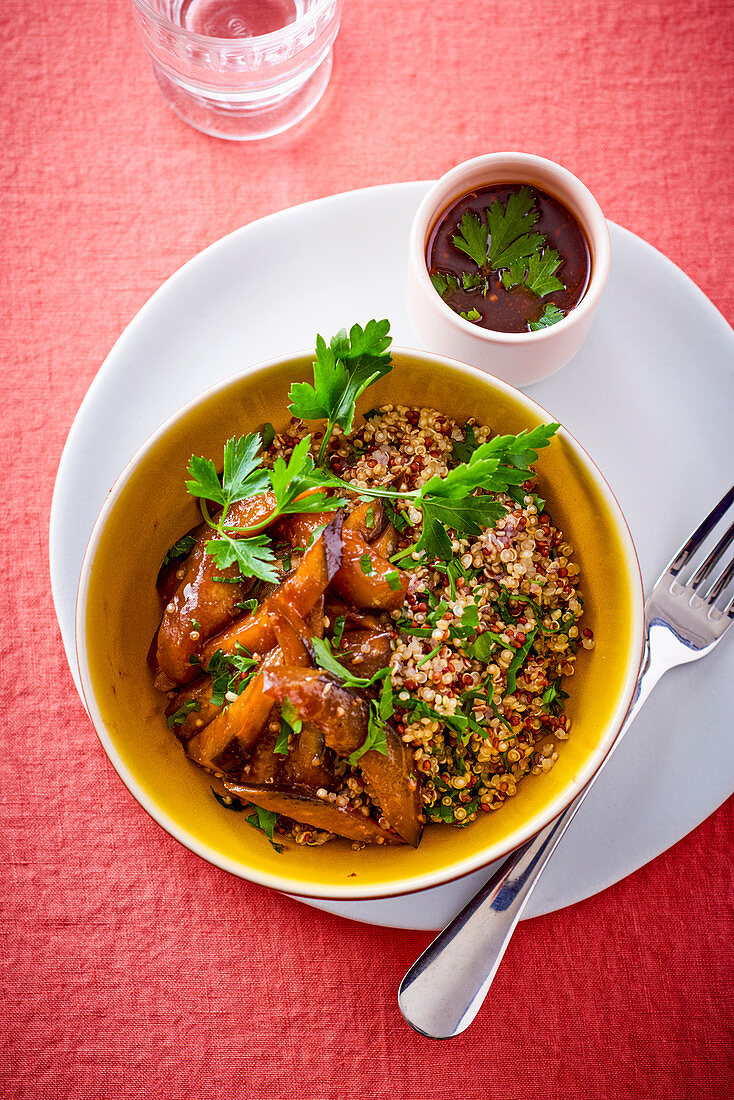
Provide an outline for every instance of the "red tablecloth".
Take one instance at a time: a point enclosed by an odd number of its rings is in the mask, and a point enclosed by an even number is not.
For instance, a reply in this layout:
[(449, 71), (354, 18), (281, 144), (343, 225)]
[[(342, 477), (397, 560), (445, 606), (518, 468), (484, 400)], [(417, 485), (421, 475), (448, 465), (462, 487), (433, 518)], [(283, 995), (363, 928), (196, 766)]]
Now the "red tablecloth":
[(347, 0), (330, 89), (314, 115), (292, 133), (264, 144), (238, 146), (203, 137), (172, 116), (156, 89), (125, 1), (78, 0), (65, 6), (7, 0), (2, 15), (4, 334), (2, 349), (5, 522), (3, 584), (2, 913), (2, 1095), (12, 1098), (187, 1097), (457, 1098), (726, 1097), (732, 1093), (732, 803), (639, 873), (586, 903), (520, 926), (476, 1026), (454, 1043), (439, 1045), (411, 1033), (396, 1009), (397, 981), (430, 937), (361, 926), (307, 908), (210, 867), (175, 842), (140, 810), (108, 763), (72, 686), (51, 604), (46, 560), (47, 520), (55, 471), (71, 420), (98, 367), (121, 330), (162, 281), (202, 247), (238, 226), (291, 204), (358, 186), (435, 176), (462, 159), (491, 149), (522, 148), (564, 162), (591, 186), (608, 216), (648, 239), (687, 271), (729, 319), (734, 316), (733, 10), (728, 0), (660, 0), (635, 5), (579, 0), (559, 6), (528, 0), (486, 6), (466, 0)]

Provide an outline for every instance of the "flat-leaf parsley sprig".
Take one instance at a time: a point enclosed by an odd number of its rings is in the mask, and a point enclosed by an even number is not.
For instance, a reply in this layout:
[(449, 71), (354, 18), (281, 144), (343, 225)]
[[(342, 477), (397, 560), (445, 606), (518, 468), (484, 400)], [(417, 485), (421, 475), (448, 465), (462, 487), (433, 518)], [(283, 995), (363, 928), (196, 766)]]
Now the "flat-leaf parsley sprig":
[[(391, 341), (388, 321), (370, 321), (364, 328), (355, 324), (348, 334), (343, 330), (328, 343), (319, 335), (312, 384), (297, 382), (290, 387), (291, 411), (302, 419), (327, 419), (316, 465), (311, 453), (311, 436), (300, 439), (287, 460), (278, 454), (270, 470), (264, 466), (262, 438), (258, 432), (226, 441), (221, 478), (212, 460), (192, 455), (186, 489), (199, 500), (203, 517), (217, 537), (207, 542), (207, 550), (221, 570), (236, 564), (241, 575), (277, 582), (276, 559), (269, 536), (262, 532), (262, 523), (247, 528), (231, 521), (230, 510), (238, 502), (269, 491), (275, 500), (267, 524), (285, 514), (336, 510), (348, 502), (339, 492), (355, 493), (354, 486), (324, 466), (328, 441), (336, 423), (347, 433), (352, 428), (358, 398), (366, 388), (393, 368), (387, 349)], [(451, 531), (461, 536), (478, 536), (483, 529), (494, 526), (509, 510), (495, 496), (504, 492), (516, 498), (520, 487), (535, 474), (532, 467), (541, 448), (546, 447), (560, 425), (552, 422), (515, 435), (498, 436), (480, 445), (469, 427), (465, 442), (455, 447), (454, 458), (465, 458), (441, 477), (435, 476), (419, 489), (399, 491), (383, 487), (359, 488), (359, 497), (390, 501), (405, 500), (422, 513), (422, 529), (418, 539), (393, 557), (398, 561), (415, 553), (446, 561), (452, 558)], [(210, 503), (222, 508), (216, 519), (210, 512)]]
[[(412, 506), (422, 512), (423, 521), (420, 539), (393, 556), (392, 561), (399, 561), (415, 552), (448, 561), (452, 556), (450, 529), (464, 536), (479, 536), (483, 528), (492, 527), (508, 513), (508, 508), (491, 494), (512, 492), (535, 474), (532, 467), (537, 459), (539, 450), (547, 446), (559, 427), (559, 423), (549, 423), (515, 435), (498, 436), (474, 448), (466, 461), (449, 470), (444, 477), (434, 476), (420, 489), (405, 491), (359, 487), (360, 496), (409, 501)], [(351, 487), (348, 482), (332, 477), (331, 484), (345, 489)]]
[[(207, 542), (207, 551), (221, 569), (237, 564), (242, 575), (255, 577), (268, 582), (276, 582), (279, 578), (274, 566), (276, 559), (268, 536), (258, 532), (261, 524), (254, 527), (242, 527), (228, 522), (228, 513), (233, 504), (271, 490), (275, 498), (273, 510), (268, 518), (268, 523), (284, 514), (336, 510), (346, 502), (341, 498), (327, 495), (327, 489), (309, 451), (310, 438), (306, 437), (297, 444), (288, 461), (278, 455), (271, 470), (263, 468), (262, 441), (260, 433), (251, 433), (245, 437), (229, 439), (225, 445), (221, 482), (212, 460), (193, 455), (189, 463), (190, 480), (186, 484), (189, 493), (198, 498), (205, 521), (220, 536)], [(209, 512), (208, 501), (220, 505), (221, 513), (215, 520)]]
[[(446, 561), (452, 557), (450, 529), (461, 535), (478, 536), (483, 528), (492, 526), (507, 513), (507, 508), (488, 494), (511, 491), (533, 476), (532, 464), (537, 460), (537, 451), (546, 446), (559, 427), (556, 422), (514, 435), (499, 436), (479, 446), (474, 439), (460, 451), (468, 459), (449, 471), (445, 477), (434, 477), (419, 490), (397, 491), (384, 488), (360, 488), (359, 496), (393, 500), (406, 500), (423, 513), (423, 529), (419, 539), (392, 559), (399, 560), (415, 552), (428, 554)], [(375, 364), (364, 346), (375, 348), (390, 345), (389, 322), (371, 322), (363, 329), (355, 324), (348, 339), (344, 331), (332, 340), (328, 349), (323, 338), (319, 337), (321, 353), (314, 364), (314, 384), (294, 383), (290, 391), (290, 410), (305, 420), (322, 419), (333, 400), (333, 375), (323, 367), (329, 364), (337, 350), (344, 354), (347, 344), (360, 355), (367, 354), (366, 362)], [(319, 453), (319, 462), (323, 461), (325, 445), (335, 422), (352, 427), (357, 399), (364, 390), (386, 371), (377, 371), (359, 388), (352, 386), (339, 392), (340, 419), (330, 418)], [(352, 484), (322, 469), (323, 483), (339, 489), (355, 491)], [(499, 240), (506, 254), (514, 229), (505, 228)], [(516, 202), (510, 209), (516, 214), (526, 209)], [(471, 495), (479, 491), (484, 495)]]
[(364, 329), (358, 324), (353, 325), (349, 332), (342, 330), (327, 343), (321, 335), (317, 336), (316, 359), (313, 365), (314, 385), (304, 382), (295, 383), (291, 386), (289, 412), (303, 420), (323, 419), (327, 421), (318, 456), (318, 465), (322, 464), (326, 455), (328, 444), (336, 424), (347, 434), (351, 431), (356, 401), (368, 386), (392, 370), (392, 359), (387, 350), (391, 343), (389, 320), (370, 320)]

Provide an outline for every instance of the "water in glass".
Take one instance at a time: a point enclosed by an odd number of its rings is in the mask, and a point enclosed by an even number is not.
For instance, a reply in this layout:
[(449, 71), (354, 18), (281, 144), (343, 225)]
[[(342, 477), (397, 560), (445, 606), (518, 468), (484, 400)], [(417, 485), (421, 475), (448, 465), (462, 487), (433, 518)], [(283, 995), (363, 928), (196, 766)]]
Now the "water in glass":
[(223, 38), (248, 38), (270, 33), (288, 25), (297, 19), (302, 4), (290, 0), (184, 0), (179, 13), (179, 19), (182, 26), (195, 33), (207, 36)]

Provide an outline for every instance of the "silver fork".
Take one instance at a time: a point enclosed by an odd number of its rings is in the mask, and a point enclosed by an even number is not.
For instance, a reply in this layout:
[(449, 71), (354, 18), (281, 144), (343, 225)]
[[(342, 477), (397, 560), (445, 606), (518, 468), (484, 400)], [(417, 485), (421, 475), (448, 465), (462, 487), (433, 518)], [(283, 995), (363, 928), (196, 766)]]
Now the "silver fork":
[(656, 583), (645, 606), (646, 634), (642, 667), (631, 706), (609, 754), (585, 788), (560, 816), (511, 854), (480, 891), (431, 944), (408, 971), (400, 986), (398, 1001), (403, 1016), (415, 1030), (428, 1037), (439, 1039), (456, 1036), (470, 1026), (484, 1000), (516, 925), (552, 853), (601, 772), (662, 675), (671, 668), (704, 657), (720, 641), (734, 620), (734, 597), (723, 610), (717, 606), (734, 577), (734, 554), (713, 580), (713, 575), (734, 538), (734, 521), (685, 584), (681, 582), (681, 574), (734, 503), (733, 485), (673, 558)]

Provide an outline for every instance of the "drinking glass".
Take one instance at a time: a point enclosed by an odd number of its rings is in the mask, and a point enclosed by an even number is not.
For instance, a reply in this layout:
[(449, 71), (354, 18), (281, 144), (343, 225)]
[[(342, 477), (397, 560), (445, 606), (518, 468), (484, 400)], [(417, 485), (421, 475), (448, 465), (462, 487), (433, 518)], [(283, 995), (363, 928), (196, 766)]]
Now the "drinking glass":
[(316, 106), (328, 83), (332, 66), (332, 49), (339, 25), (343, 0), (133, 0), (135, 18), (152, 61), (154, 74), (169, 105), (185, 122), (210, 135), (235, 140), (252, 140), (280, 133), (306, 116)]

